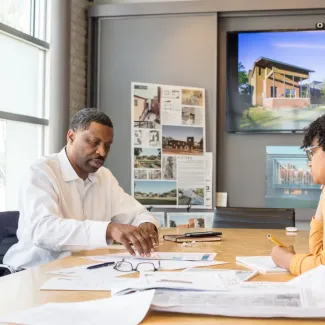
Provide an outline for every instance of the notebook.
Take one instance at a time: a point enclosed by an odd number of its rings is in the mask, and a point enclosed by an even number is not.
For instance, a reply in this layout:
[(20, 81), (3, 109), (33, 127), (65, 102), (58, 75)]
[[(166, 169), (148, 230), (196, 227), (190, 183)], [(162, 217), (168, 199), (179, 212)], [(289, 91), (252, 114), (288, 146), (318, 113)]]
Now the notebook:
[(236, 261), (241, 263), (249, 267), (257, 270), (261, 272), (267, 273), (288, 272), (288, 270), (276, 266), (271, 257), (272, 256), (238, 256), (240, 257), (236, 257)]

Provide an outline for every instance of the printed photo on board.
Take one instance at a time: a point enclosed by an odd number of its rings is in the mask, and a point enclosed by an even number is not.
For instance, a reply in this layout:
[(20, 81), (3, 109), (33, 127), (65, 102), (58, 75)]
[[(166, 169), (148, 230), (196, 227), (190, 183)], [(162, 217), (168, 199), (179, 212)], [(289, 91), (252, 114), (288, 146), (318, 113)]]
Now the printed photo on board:
[(164, 212), (151, 212), (152, 215), (157, 219), (160, 224), (161, 227), (166, 227), (165, 214)]
[(197, 126), (203, 126), (203, 108), (199, 107), (189, 107), (185, 106), (183, 107), (182, 108), (182, 124), (185, 125), (192, 126), (190, 125)]
[(182, 90), (182, 103), (183, 105), (198, 106), (203, 106), (203, 93), (201, 90), (183, 89)]
[(147, 179), (147, 170), (139, 170), (135, 169), (134, 172), (134, 178), (137, 179), (145, 179), (143, 180)]
[(205, 218), (197, 215), (192, 215), (187, 213), (181, 214), (183, 213), (167, 213), (167, 225), (168, 227), (187, 228), (205, 228)]
[(162, 160), (162, 168), (163, 178), (167, 180), (176, 180), (176, 156), (167, 156), (163, 155)]
[(166, 125), (162, 125), (162, 142), (163, 154), (186, 155), (203, 155), (204, 144), (203, 131), (203, 127), (174, 126)]
[(134, 168), (161, 168), (161, 149), (151, 148), (134, 148)]
[(149, 133), (149, 146), (152, 147), (160, 147), (160, 132), (157, 130), (150, 130)]
[(154, 170), (149, 170), (148, 173), (148, 179), (152, 180), (156, 180), (161, 179), (161, 170), (156, 170), (156, 169)]
[(141, 204), (149, 206), (154, 205), (176, 205), (177, 201), (176, 192), (177, 194), (176, 186), (176, 182), (172, 181), (134, 181), (134, 195), (135, 199), (139, 201)]
[(161, 89), (156, 85), (140, 85), (135, 84), (133, 87), (133, 103), (134, 125), (135, 128), (149, 128), (153, 129), (160, 128), (160, 95)]
[(179, 188), (178, 191), (178, 205), (204, 205), (204, 188)]
[(141, 146), (143, 144), (142, 135), (142, 130), (136, 129), (134, 131), (134, 145), (137, 146)]

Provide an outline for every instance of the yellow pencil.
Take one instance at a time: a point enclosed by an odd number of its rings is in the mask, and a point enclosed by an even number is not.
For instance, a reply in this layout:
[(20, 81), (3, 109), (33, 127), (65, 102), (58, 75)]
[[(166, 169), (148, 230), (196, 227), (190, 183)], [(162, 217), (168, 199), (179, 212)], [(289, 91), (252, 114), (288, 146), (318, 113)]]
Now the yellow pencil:
[(267, 237), (271, 242), (278, 246), (282, 247), (286, 247), (287, 246), (283, 244), (275, 238), (270, 234), (268, 234)]

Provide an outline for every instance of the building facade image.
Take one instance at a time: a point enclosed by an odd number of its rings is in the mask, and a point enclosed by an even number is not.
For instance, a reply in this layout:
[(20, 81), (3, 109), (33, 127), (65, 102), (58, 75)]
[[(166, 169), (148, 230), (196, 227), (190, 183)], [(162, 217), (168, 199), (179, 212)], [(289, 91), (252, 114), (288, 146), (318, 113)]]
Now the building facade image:
[(307, 84), (303, 85), (304, 81), (309, 80), (310, 74), (314, 71), (282, 62), (262, 57), (255, 61), (253, 68), (248, 72), (248, 82), (251, 88), (251, 95), (252, 105), (257, 106), (262, 106), (269, 109), (290, 108), (304, 108), (310, 106), (311, 102), (310, 97), (310, 88)]
[(176, 140), (172, 139), (173, 140), (168, 140), (168, 146), (172, 148), (185, 150), (186, 151), (194, 149), (194, 137), (187, 137), (187, 141)]

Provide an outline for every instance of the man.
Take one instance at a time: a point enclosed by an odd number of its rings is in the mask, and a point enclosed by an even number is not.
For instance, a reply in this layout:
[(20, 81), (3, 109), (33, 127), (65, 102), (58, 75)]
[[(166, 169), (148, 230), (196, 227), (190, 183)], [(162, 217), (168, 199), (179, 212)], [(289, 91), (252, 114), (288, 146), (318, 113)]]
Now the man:
[(104, 247), (114, 240), (123, 244), (133, 256), (136, 250), (141, 256), (148, 256), (158, 242), (157, 229), (160, 225), (153, 216), (139, 203), (133, 198), (124, 192), (110, 171), (103, 166), (113, 142), (113, 125), (109, 117), (97, 109), (86, 108), (80, 111), (73, 117), (67, 136), (67, 145), (60, 152), (37, 160), (29, 169), (20, 189), (19, 196), (19, 206), (20, 216), (17, 234), (19, 242), (8, 251), (4, 258), (4, 263), (9, 265), (15, 269), (26, 268), (48, 262), (68, 255), (74, 251)]
[[(292, 246), (287, 248), (283, 247), (274, 247), (272, 251), (271, 255), (275, 264), (290, 271), (293, 275), (298, 275), (307, 271), (319, 265), (325, 265), (325, 251), (323, 247), (324, 239), (324, 229), (323, 216), (325, 213), (325, 195), (321, 195), (317, 210), (315, 215), (311, 221), (311, 228), (309, 236), (309, 240), (310, 254), (296, 254)], [(323, 187), (325, 184), (325, 115), (323, 115), (311, 123), (309, 127), (305, 130), (305, 134), (302, 148), (305, 148), (309, 160), (309, 164), (314, 183), (319, 184)]]

